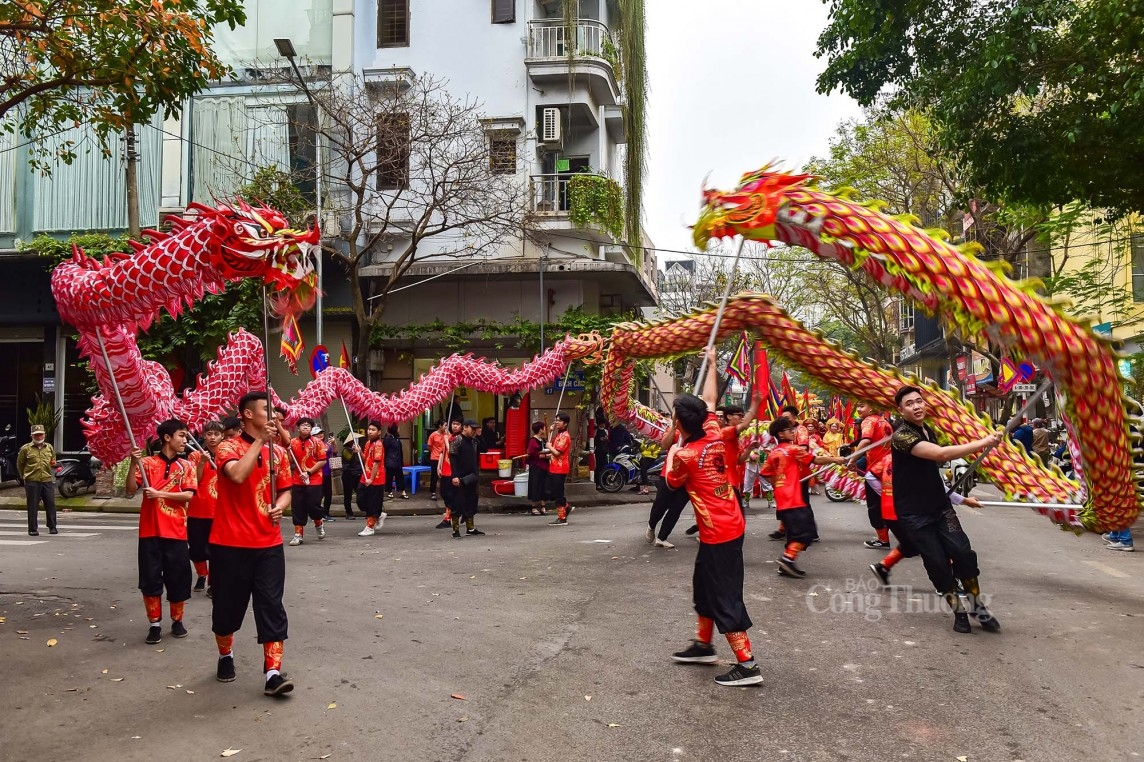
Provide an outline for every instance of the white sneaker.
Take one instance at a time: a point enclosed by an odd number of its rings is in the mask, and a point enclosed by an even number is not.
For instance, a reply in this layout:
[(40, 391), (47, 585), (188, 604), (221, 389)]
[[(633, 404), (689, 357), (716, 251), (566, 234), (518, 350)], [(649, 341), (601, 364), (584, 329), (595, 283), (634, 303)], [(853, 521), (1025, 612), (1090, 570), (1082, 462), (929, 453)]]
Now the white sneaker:
[(326, 537), (326, 530), (324, 524), (318, 526), (317, 531), (317, 535), (319, 540), (324, 540)]
[(675, 547), (675, 545), (669, 541), (656, 539), (654, 543), (655, 547), (670, 549)]
[(295, 534), (292, 539), (289, 543), (290, 546), (298, 546), (304, 543), (303, 536), (299, 534)]
[(384, 523), (384, 522), (388, 515), (386, 512), (382, 512), (379, 517), (375, 527), (377, 529), (381, 529)]
[(1116, 543), (1111, 543), (1105, 546), (1107, 549), (1120, 551), (1133, 552), (1134, 550), (1134, 546), (1130, 544), (1126, 544), (1122, 542), (1114, 542)]
[(646, 530), (644, 535), (646, 542), (650, 544), (655, 541), (655, 533), (653, 529), (649, 526)]
[(1104, 533), (1101, 535), (1101, 539), (1106, 543), (1110, 543), (1112, 542), (1111, 537), (1111, 533)]
[(375, 535), (375, 529), (372, 527), (366, 526), (362, 531), (358, 533), (358, 536), (366, 537)]

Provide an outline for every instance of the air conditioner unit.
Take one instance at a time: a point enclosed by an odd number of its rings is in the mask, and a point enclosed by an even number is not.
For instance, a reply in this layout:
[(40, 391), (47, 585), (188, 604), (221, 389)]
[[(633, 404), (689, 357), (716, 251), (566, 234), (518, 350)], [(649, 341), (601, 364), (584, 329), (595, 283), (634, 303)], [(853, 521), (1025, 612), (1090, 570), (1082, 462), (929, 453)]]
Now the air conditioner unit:
[(561, 116), (560, 109), (556, 108), (542, 108), (541, 142), (546, 145), (558, 145), (562, 142)]

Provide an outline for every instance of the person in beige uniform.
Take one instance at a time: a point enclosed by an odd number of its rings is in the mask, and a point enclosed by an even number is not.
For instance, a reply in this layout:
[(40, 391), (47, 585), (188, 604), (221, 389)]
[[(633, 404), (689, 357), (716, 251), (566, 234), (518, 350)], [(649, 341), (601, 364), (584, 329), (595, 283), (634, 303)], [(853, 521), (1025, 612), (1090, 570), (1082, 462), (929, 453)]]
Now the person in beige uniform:
[(39, 502), (43, 502), (50, 534), (58, 534), (54, 496), (54, 478), (56, 463), (55, 452), (51, 445), (47, 444), (45, 428), (41, 425), (33, 425), (31, 429), (32, 441), (22, 446), (17, 457), (17, 469), (24, 481), (27, 502), (28, 532), (29, 536), (38, 536), (38, 518)]

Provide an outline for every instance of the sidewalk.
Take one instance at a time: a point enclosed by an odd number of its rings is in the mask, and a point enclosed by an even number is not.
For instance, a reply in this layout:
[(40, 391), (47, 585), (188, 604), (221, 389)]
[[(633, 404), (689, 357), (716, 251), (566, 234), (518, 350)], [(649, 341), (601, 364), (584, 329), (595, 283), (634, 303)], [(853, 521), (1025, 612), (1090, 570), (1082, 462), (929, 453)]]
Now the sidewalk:
[[(651, 501), (655, 495), (641, 496), (627, 488), (616, 494), (612, 494), (596, 491), (592, 482), (579, 482), (568, 485), (568, 497), (571, 504), (580, 507), (623, 505)], [(138, 514), (141, 498), (97, 498), (88, 493), (68, 500), (57, 495), (56, 500), (57, 509), (80, 512), (95, 512), (125, 514)], [(407, 499), (386, 500), (384, 509), (389, 515), (400, 516), (433, 515), (443, 511), (443, 505), (428, 499), (428, 494), (424, 489)], [(512, 497), (482, 497), (479, 506), (482, 513), (510, 513), (529, 511), (529, 502), (524, 498)], [(26, 502), (22, 488), (16, 487), (0, 488), (0, 510), (13, 510), (26, 511)], [(332, 514), (335, 519), (343, 516), (341, 496), (335, 496), (332, 507)]]

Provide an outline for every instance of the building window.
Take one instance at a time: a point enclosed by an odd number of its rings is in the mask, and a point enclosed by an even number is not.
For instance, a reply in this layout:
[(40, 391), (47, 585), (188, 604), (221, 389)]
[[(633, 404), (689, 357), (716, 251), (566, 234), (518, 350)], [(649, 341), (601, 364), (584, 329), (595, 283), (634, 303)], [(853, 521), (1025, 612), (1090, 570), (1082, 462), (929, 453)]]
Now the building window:
[(899, 332), (906, 332), (914, 329), (915, 317), (915, 312), (913, 304), (907, 301), (903, 300), (899, 302)]
[(492, 0), (492, 23), (496, 24), (515, 23), (515, 0)]
[(1144, 234), (1133, 234), (1131, 238), (1132, 274), (1132, 289), (1133, 301), (1137, 303), (1144, 302)]
[(491, 136), (489, 151), (489, 169), (494, 174), (515, 174), (517, 170), (517, 147), (516, 140), (511, 137)]
[(409, 46), (409, 7), (408, 0), (378, 0), (377, 48)]
[(377, 189), (402, 189), (408, 187), (409, 177), (410, 145), (410, 122), (409, 115), (404, 113), (381, 114), (378, 119), (378, 160)]

